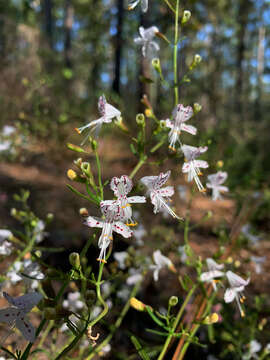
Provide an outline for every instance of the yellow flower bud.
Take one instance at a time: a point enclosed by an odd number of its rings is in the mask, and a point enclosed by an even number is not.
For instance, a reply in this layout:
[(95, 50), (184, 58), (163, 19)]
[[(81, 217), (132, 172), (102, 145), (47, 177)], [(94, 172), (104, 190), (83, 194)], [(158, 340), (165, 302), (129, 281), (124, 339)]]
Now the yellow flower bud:
[(81, 216), (88, 216), (88, 210), (85, 208), (80, 208), (79, 212)]
[(146, 110), (145, 108), (145, 115), (148, 117), (152, 117), (153, 114), (151, 109), (147, 108)]
[(131, 307), (132, 307), (137, 310), (140, 311), (144, 311), (146, 306), (146, 305), (134, 297), (130, 299), (130, 303)]
[(219, 317), (217, 313), (213, 313), (207, 316), (206, 317), (203, 321), (203, 324), (208, 325), (214, 324), (214, 323), (218, 322), (219, 318)]
[(220, 160), (218, 161), (217, 162), (217, 167), (222, 168), (224, 164), (225, 163), (221, 160)]
[(71, 169), (70, 168), (67, 172), (67, 176), (71, 181), (72, 179), (72, 181), (76, 179), (77, 175), (75, 171)]

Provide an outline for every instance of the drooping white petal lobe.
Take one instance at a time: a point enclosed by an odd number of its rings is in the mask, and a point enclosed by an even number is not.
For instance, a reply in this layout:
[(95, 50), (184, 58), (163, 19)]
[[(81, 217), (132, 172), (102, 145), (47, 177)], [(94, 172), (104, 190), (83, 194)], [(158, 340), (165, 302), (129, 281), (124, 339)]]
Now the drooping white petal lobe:
[(237, 296), (235, 291), (233, 289), (229, 288), (227, 289), (226, 290), (224, 296), (224, 301), (227, 303), (229, 303), (233, 301), (236, 297)]

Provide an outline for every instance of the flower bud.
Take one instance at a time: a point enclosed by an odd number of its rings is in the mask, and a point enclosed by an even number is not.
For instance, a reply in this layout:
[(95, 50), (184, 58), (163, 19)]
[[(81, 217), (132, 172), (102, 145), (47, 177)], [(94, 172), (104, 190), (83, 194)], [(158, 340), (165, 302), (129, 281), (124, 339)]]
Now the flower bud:
[(88, 210), (85, 208), (80, 208), (79, 212), (81, 216), (88, 216)]
[(189, 69), (192, 70), (200, 63), (202, 59), (200, 55), (199, 54), (195, 54), (191, 65), (190, 65)]
[(48, 213), (46, 219), (47, 223), (49, 223), (54, 219), (54, 215), (52, 213)]
[(218, 168), (222, 168), (224, 164), (225, 163), (221, 160), (217, 161), (217, 166)]
[(145, 125), (145, 118), (144, 114), (140, 113), (136, 115), (136, 121), (138, 125), (144, 127)]
[(191, 16), (191, 12), (188, 10), (184, 10), (181, 22), (182, 26), (183, 25), (188, 22)]
[(67, 143), (66, 146), (67, 144), (67, 148), (73, 151), (80, 153), (86, 153), (86, 151), (82, 148), (78, 146), (71, 143)]
[(96, 151), (98, 147), (98, 144), (96, 140), (92, 138), (90, 138), (90, 143), (93, 151)]
[(90, 163), (86, 162), (83, 162), (81, 165), (81, 169), (84, 174), (88, 177), (92, 176), (91, 175), (91, 168)]
[(206, 325), (210, 325), (218, 322), (219, 320), (219, 315), (217, 313), (213, 313), (207, 316), (206, 317), (203, 321), (202, 323)]
[(77, 177), (77, 175), (75, 171), (71, 169), (70, 168), (67, 172), (67, 176), (70, 180), (74, 181)]
[(153, 58), (152, 61), (152, 65), (156, 71), (160, 72), (161, 69), (160, 64), (160, 59), (158, 58)]
[(169, 305), (172, 307), (176, 306), (178, 303), (178, 297), (176, 296), (171, 296), (169, 300)]
[(151, 118), (153, 115), (153, 113), (151, 109), (150, 108), (146, 108), (148, 109), (145, 109), (145, 116)]
[(196, 114), (201, 111), (202, 106), (200, 104), (196, 103), (195, 102), (193, 106), (194, 114)]
[(80, 257), (78, 253), (74, 252), (69, 255), (69, 261), (72, 267), (76, 269), (79, 269), (80, 267)]
[(10, 212), (11, 216), (16, 217), (17, 213), (17, 209), (13, 208), (12, 208)]
[(134, 297), (133, 296), (130, 300), (130, 303), (131, 307), (132, 307), (137, 310), (140, 311), (144, 311), (146, 307), (146, 305)]
[(74, 160), (74, 164), (79, 168), (81, 168), (82, 160), (82, 158), (78, 158), (77, 160)]

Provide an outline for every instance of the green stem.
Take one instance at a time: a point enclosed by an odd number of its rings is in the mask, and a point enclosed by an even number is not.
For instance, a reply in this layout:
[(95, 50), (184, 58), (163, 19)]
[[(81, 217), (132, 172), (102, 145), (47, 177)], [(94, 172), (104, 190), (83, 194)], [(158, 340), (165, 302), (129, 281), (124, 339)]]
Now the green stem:
[(101, 200), (103, 200), (103, 189), (101, 173), (101, 168), (100, 161), (97, 150), (95, 150), (95, 154), (97, 167), (98, 173), (98, 179), (100, 194)]
[(38, 342), (37, 348), (41, 348), (49, 333), (52, 328), (53, 328), (54, 324), (54, 320), (50, 320), (48, 325), (44, 332), (43, 333), (39, 343)]
[(100, 284), (101, 286), (101, 281), (104, 265), (104, 264), (102, 261), (100, 264), (98, 278), (96, 284), (96, 291), (98, 300), (103, 306), (103, 310), (97, 318), (90, 322), (88, 326), (91, 327), (95, 325), (98, 322), (107, 314), (108, 310), (109, 309), (107, 304), (103, 298), (102, 299), (101, 290)]
[(146, 160), (145, 156), (144, 158), (139, 160), (139, 161), (129, 176), (132, 179), (139, 170), (144, 164)]
[[(179, 356), (178, 360), (183, 360), (185, 354), (191, 342), (192, 341), (186, 341), (179, 355)], [(202, 317), (203, 318), (207, 315), (212, 305), (213, 299), (214, 301), (215, 293), (210, 300), (209, 300), (205, 311)], [(189, 339), (192, 339), (195, 335), (200, 326), (200, 324), (196, 324), (190, 334)]]
[(184, 242), (187, 246), (188, 245), (188, 241), (189, 229), (189, 215), (185, 218), (184, 231)]
[(185, 309), (185, 308), (194, 292), (197, 287), (197, 285), (194, 285), (190, 290), (185, 299), (185, 300), (180, 308), (178, 313), (174, 321), (171, 331), (172, 333), (168, 336), (161, 352), (158, 358), (158, 360), (162, 360), (164, 357), (167, 351), (169, 345), (173, 336), (173, 334), (180, 320)]
[(164, 138), (149, 150), (151, 151), (149, 152), (153, 153), (159, 149), (165, 142), (167, 139), (167, 138), (166, 136), (166, 140)]
[(31, 251), (35, 243), (36, 238), (34, 237), (36, 236), (32, 236), (32, 238), (30, 240), (28, 244), (23, 251), (21, 251), (14, 261), (11, 264), (8, 268), (7, 272), (10, 271), (13, 266), (15, 262), (20, 261), (25, 255), (26, 254)]
[[(130, 307), (130, 301), (128, 300), (121, 312), (115, 323), (111, 332), (94, 350), (86, 359), (87, 360), (91, 360), (98, 352), (102, 350), (102, 348), (106, 346), (111, 340), (113, 336), (116, 331), (120, 326), (124, 318)], [(130, 295), (129, 299), (135, 296), (139, 289), (140, 285), (140, 283), (137, 283), (133, 288), (130, 294)]]
[(167, 5), (173, 12), (174, 14), (175, 12), (175, 10), (168, 0), (164, 0)]
[(174, 48), (174, 54), (173, 58), (174, 72), (174, 83), (175, 103), (175, 107), (178, 103), (178, 99), (179, 95), (178, 90), (178, 65), (177, 61), (178, 49), (178, 35), (179, 37), (178, 31), (179, 23), (178, 25), (179, 19), (179, 0), (176, 0), (175, 22), (175, 29)]

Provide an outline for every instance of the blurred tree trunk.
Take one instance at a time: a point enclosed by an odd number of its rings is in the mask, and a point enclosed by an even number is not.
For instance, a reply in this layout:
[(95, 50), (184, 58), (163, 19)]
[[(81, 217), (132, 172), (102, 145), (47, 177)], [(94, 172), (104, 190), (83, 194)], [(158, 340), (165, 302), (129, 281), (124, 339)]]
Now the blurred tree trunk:
[(258, 38), (257, 59), (257, 91), (255, 105), (255, 117), (256, 119), (260, 119), (262, 115), (261, 106), (262, 86), (262, 78), (264, 71), (264, 52), (265, 32), (265, 28), (266, 27), (262, 26), (259, 29)]
[(49, 47), (52, 49), (53, 49), (53, 27), (52, 8), (52, 0), (44, 0), (44, 14), (45, 20), (44, 18), (45, 24), (45, 31)]
[(238, 41), (236, 57), (236, 72), (235, 95), (235, 110), (242, 120), (244, 120), (244, 96), (243, 92), (244, 88), (244, 77), (245, 73), (243, 63), (244, 65), (246, 46), (246, 35), (248, 20), (248, 16), (252, 5), (250, 0), (240, 0), (238, 9), (237, 18), (238, 27), (237, 36)]
[(117, 17), (117, 31), (115, 45), (115, 58), (114, 75), (113, 86), (112, 84), (113, 89), (116, 93), (120, 94), (120, 90), (121, 70), (121, 66), (122, 48), (123, 44), (122, 33), (123, 28), (124, 8), (124, 0), (118, 0), (117, 3), (117, 10), (118, 8)]
[(65, 9), (65, 22), (64, 20), (65, 34), (64, 49), (65, 63), (66, 67), (70, 68), (72, 67), (71, 56), (71, 33), (73, 24), (74, 10), (74, 9), (71, 3), (71, 0), (66, 0)]
[[(141, 49), (138, 48), (138, 55), (140, 59), (140, 63), (139, 74), (138, 78), (139, 84), (138, 89), (139, 87), (139, 100), (138, 104), (139, 104), (138, 112), (143, 113), (145, 109), (145, 107), (140, 101), (143, 97), (145, 94), (149, 99), (150, 93), (150, 84), (146, 82), (142, 81), (141, 82), (142, 78), (149, 78), (150, 76), (150, 67), (149, 63), (151, 63), (151, 60), (147, 58), (142, 55)], [(149, 23), (148, 18), (146, 15), (141, 12), (141, 17), (140, 21), (141, 25), (145, 28), (149, 28)]]

